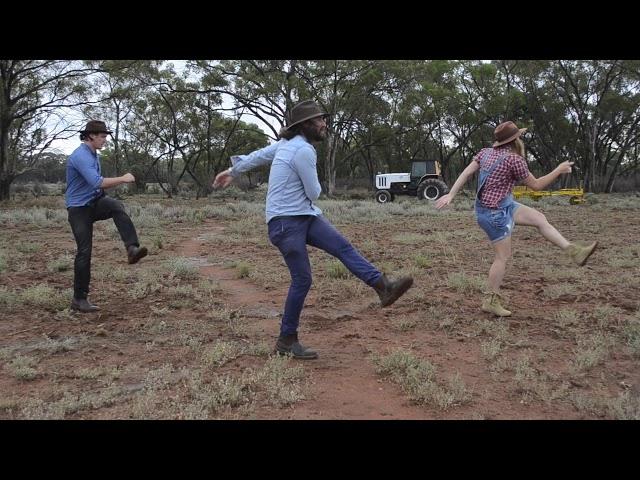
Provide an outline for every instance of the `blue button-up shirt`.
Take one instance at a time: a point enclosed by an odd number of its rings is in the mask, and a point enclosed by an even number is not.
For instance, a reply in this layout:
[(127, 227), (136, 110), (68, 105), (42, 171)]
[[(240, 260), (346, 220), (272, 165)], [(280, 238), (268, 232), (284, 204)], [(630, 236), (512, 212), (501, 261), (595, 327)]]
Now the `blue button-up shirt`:
[(319, 215), (323, 212), (312, 203), (317, 200), (321, 192), (321, 188), (318, 178), (316, 164), (317, 155), (314, 147), (300, 134), (290, 140), (283, 139), (271, 145), (248, 154), (231, 157), (232, 165), (231, 174), (234, 178), (242, 173), (263, 165), (272, 163), (270, 171), (266, 204), (266, 223), (276, 216)]
[(83, 143), (68, 157), (66, 172), (67, 186), (65, 196), (66, 207), (77, 207), (86, 205), (100, 194), (101, 190), (100, 186), (104, 178), (100, 173), (101, 169), (99, 159), (97, 152), (93, 152), (87, 144)]

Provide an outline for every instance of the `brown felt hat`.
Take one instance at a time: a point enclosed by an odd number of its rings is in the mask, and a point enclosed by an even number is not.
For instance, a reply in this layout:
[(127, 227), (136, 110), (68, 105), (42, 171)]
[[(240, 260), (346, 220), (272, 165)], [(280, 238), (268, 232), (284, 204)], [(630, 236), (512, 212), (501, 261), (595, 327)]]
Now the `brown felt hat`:
[(106, 126), (105, 122), (95, 120), (91, 120), (86, 124), (85, 129), (80, 131), (80, 133), (105, 133), (110, 134), (113, 132), (108, 130)]
[(305, 121), (320, 116), (328, 116), (328, 114), (321, 109), (317, 104), (317, 103), (311, 100), (307, 100), (298, 103), (291, 108), (286, 117), (287, 123), (286, 130)]
[(507, 121), (497, 126), (494, 132), (494, 136), (495, 140), (493, 147), (495, 147), (506, 144), (514, 140), (522, 135), (527, 129), (525, 128), (519, 129), (513, 121)]

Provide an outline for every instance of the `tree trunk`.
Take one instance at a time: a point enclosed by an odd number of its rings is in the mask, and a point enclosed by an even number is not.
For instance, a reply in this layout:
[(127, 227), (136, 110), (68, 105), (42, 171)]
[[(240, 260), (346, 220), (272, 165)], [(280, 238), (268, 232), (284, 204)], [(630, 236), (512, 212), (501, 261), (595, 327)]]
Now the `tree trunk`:
[[(9, 188), (15, 177), (13, 174), (14, 166), (13, 166), (10, 158), (9, 145), (10, 141), (8, 132), (9, 130), (9, 121), (4, 118), (6, 111), (0, 112), (4, 116), (0, 121), (0, 197), (0, 201), (9, 200)], [(5, 102), (1, 102), (0, 105), (3, 109), (6, 109)]]
[(334, 137), (334, 135), (328, 135), (328, 142), (325, 159), (325, 173), (326, 195), (330, 197), (334, 194), (335, 188), (336, 173), (335, 162), (335, 153), (336, 147)]
[(10, 187), (14, 179), (14, 176), (4, 176), (0, 178), (0, 201), (5, 201), (10, 199)]

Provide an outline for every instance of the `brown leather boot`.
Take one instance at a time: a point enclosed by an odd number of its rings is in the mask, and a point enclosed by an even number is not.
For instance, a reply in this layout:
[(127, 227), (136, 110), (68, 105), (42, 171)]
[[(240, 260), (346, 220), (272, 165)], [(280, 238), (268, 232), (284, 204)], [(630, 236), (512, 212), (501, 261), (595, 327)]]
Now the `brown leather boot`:
[(564, 251), (571, 259), (575, 263), (580, 266), (584, 265), (599, 243), (596, 241), (586, 246), (581, 246), (576, 244), (570, 243), (569, 246), (564, 249)]
[(486, 293), (481, 307), (482, 311), (493, 314), (500, 317), (510, 316), (512, 312), (505, 309), (502, 305), (502, 297), (498, 293), (492, 292)]
[(406, 292), (412, 285), (413, 281), (413, 277), (404, 277), (394, 281), (389, 281), (384, 274), (383, 274), (377, 282), (373, 286), (374, 290), (378, 293), (382, 308), (392, 304)]

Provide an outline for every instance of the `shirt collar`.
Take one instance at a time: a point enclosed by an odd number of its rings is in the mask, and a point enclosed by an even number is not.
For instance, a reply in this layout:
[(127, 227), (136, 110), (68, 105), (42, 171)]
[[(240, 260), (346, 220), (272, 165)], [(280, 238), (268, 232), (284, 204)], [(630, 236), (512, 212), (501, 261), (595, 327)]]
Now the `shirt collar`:
[(96, 151), (94, 152), (87, 144), (83, 142), (82, 145), (87, 151), (97, 158), (98, 154), (98, 152)]

